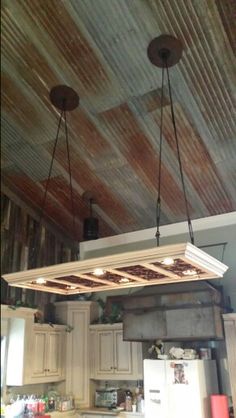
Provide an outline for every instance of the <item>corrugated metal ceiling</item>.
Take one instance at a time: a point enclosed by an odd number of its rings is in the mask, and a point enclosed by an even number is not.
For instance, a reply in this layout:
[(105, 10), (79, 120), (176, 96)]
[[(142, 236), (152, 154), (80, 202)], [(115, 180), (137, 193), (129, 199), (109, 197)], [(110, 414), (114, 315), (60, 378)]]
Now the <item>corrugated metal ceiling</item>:
[[(163, 33), (175, 35), (182, 41), (184, 48), (182, 60), (170, 70), (175, 112), (191, 217), (197, 218), (236, 210), (236, 120), (235, 116), (236, 70), (235, 54), (236, 48), (236, 3), (229, 0), (85, 0), (2, 0), (2, 182), (28, 204), (40, 210), (51, 158), (58, 120), (58, 112), (50, 103), (49, 92), (56, 84), (68, 84), (80, 95), (80, 107), (67, 115), (71, 153), (71, 162), (76, 213), (77, 239), (82, 240), (82, 221), (89, 213), (87, 204), (81, 196), (89, 189), (97, 203), (94, 207), (101, 224), (100, 235), (105, 236), (154, 226), (158, 176), (158, 150), (159, 146), (161, 70), (150, 64), (147, 55), (147, 46), (153, 38)], [(172, 125), (169, 98), (165, 95), (162, 191), (162, 224), (186, 220)], [(62, 131), (59, 139), (46, 207), (46, 218), (73, 237), (70, 203), (69, 181), (65, 139)]]

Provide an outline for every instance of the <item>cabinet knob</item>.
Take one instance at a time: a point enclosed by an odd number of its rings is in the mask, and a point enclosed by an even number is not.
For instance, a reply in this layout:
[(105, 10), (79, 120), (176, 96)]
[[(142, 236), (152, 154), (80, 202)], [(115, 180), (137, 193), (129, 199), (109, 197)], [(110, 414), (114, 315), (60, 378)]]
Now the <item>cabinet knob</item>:
[(111, 365), (110, 367), (111, 371), (113, 368)]
[(112, 367), (116, 370), (118, 368), (116, 367)]

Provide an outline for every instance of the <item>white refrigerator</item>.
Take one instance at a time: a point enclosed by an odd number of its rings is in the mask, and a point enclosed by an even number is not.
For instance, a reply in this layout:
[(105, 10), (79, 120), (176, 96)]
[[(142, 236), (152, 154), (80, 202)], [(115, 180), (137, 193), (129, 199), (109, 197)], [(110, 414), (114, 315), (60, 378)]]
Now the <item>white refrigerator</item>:
[(144, 360), (144, 387), (145, 409), (145, 418), (211, 418), (210, 405), (210, 394), (218, 394), (218, 386), (215, 360)]

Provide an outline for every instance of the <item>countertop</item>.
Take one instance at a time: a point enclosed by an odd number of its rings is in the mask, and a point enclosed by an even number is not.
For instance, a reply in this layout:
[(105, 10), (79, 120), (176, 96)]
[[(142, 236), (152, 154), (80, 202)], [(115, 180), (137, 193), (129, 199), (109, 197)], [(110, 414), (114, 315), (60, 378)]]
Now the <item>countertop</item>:
[(72, 417), (74, 416), (75, 418), (77, 411), (75, 410), (70, 410), (68, 411), (62, 412), (58, 411), (48, 412), (47, 414), (51, 416), (51, 418), (63, 418)]
[(122, 410), (123, 411), (117, 410), (109, 410), (106, 408), (87, 407), (89, 408), (83, 408), (64, 412), (56, 411), (55, 411), (48, 413), (51, 417), (52, 418), (59, 418), (76, 417), (87, 413), (88, 414), (95, 414), (99, 415), (99, 414), (104, 416), (106, 415), (111, 417), (130, 418), (144, 418), (144, 414), (136, 412), (129, 412)]
[(80, 414), (87, 414), (85, 413), (92, 414), (96, 414), (111, 416), (116, 416), (122, 418), (122, 417), (127, 418), (144, 418), (144, 414), (143, 413), (133, 412), (129, 412), (122, 410), (108, 410), (107, 408), (103, 408), (89, 407), (91, 408), (86, 408), (78, 410), (77, 412)]
[(112, 416), (116, 416), (122, 411), (118, 410), (110, 410), (107, 408), (101, 408), (91, 407), (89, 408), (80, 409), (79, 408), (78, 413), (83, 414), (83, 413), (96, 414), (108, 415)]

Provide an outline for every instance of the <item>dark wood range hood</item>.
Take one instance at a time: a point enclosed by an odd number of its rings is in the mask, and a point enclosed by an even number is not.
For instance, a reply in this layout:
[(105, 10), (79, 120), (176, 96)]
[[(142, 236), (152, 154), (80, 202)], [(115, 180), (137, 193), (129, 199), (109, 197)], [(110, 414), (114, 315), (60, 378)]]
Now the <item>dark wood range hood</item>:
[(143, 341), (159, 339), (166, 341), (223, 339), (222, 315), (223, 311), (223, 299), (221, 291), (206, 282), (191, 283), (166, 285), (146, 288), (132, 296), (125, 297), (123, 301), (124, 313), (123, 319), (124, 329), (124, 339), (132, 341)]

